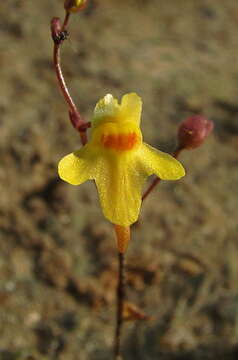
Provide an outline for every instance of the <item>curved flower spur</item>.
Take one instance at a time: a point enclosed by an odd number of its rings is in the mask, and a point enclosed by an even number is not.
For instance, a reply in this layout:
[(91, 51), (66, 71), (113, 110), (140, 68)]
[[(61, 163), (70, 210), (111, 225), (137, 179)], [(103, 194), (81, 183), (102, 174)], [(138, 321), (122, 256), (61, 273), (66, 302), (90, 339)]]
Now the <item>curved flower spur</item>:
[(113, 96), (109, 94), (99, 101), (95, 108), (92, 123), (91, 135), (88, 143), (80, 149), (64, 157), (59, 163), (58, 169), (60, 178), (73, 185), (79, 185), (88, 180), (95, 180), (104, 216), (112, 223), (120, 226), (127, 227), (137, 221), (140, 211), (142, 195), (142, 188), (148, 176), (155, 174), (162, 180), (175, 180), (179, 179), (185, 175), (185, 171), (181, 163), (170, 155), (154, 148), (143, 142), (140, 124), (142, 105), (141, 97), (134, 93), (123, 95), (121, 105)]

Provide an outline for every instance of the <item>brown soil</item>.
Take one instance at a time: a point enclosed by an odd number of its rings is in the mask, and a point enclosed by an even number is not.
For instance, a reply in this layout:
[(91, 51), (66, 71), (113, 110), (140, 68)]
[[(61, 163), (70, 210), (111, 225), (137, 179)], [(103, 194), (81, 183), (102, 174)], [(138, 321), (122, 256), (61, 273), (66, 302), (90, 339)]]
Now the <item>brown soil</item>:
[[(180, 158), (187, 170), (187, 176), (181, 181), (162, 184), (144, 204), (139, 225), (133, 228), (133, 239), (127, 255), (127, 299), (149, 315), (149, 320), (125, 323), (123, 340), (123, 359), (196, 360), (235, 360), (238, 355), (238, 253), (237, 233), (238, 69), (238, 4), (236, 0), (175, 0), (171, 1), (155, 0), (95, 0), (83, 14), (74, 16), (70, 25), (70, 39), (63, 46), (63, 67), (73, 95), (86, 119), (90, 120), (94, 105), (100, 97), (109, 92), (118, 97), (129, 91), (135, 91), (142, 96), (144, 104), (142, 125), (146, 142), (165, 150), (172, 151), (175, 145), (177, 124), (188, 115), (202, 113), (215, 122), (215, 132), (200, 149), (183, 153)], [(66, 107), (58, 90), (52, 66), (52, 43), (49, 31), (49, 21), (54, 16), (63, 16), (62, 1), (54, 0), (28, 1), (0, 1), (0, 69), (1, 73), (0, 122), (0, 182), (1, 186), (0, 207), (0, 360), (101, 360), (112, 359), (117, 263), (115, 243), (111, 225), (103, 218), (93, 184), (87, 183), (79, 187), (72, 187), (60, 181), (57, 174), (57, 163), (62, 156), (80, 147), (79, 137), (69, 123)]]

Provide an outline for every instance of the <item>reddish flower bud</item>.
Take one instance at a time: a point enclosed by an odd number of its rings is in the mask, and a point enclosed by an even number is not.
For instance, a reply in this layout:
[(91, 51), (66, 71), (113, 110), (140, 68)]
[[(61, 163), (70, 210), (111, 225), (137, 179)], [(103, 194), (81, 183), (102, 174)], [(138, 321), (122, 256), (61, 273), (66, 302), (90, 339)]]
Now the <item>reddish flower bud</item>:
[(190, 117), (189, 117), (181, 123), (178, 130), (178, 134), (179, 148), (182, 149), (193, 149), (200, 146), (206, 139), (211, 132), (213, 130), (214, 126), (213, 122), (200, 115), (195, 115)]

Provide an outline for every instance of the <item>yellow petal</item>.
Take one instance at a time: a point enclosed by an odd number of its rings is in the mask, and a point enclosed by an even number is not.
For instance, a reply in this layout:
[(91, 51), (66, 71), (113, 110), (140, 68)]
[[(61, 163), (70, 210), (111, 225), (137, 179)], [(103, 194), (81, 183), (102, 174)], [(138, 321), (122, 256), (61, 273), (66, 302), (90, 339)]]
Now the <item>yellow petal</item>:
[(125, 118), (125, 120), (130, 121), (134, 121), (138, 126), (140, 123), (142, 108), (142, 101), (140, 97), (135, 93), (130, 93), (123, 96), (121, 104), (121, 116)]
[(94, 155), (90, 145), (86, 145), (79, 150), (72, 153), (68, 155), (61, 159), (58, 166), (58, 172), (61, 179), (73, 185), (79, 185), (88, 180), (88, 179), (92, 179), (92, 171), (94, 164), (93, 159)]
[(179, 179), (185, 175), (185, 171), (181, 163), (169, 154), (165, 153), (154, 148), (145, 143), (140, 147), (139, 154), (145, 170), (148, 175), (156, 174), (160, 179), (165, 180), (175, 180)]
[(104, 98), (100, 99), (96, 105), (94, 112), (93, 120), (92, 124), (93, 126), (97, 126), (102, 121), (109, 121), (117, 116), (120, 108), (117, 100), (111, 94), (107, 94)]
[(124, 226), (128, 226), (137, 221), (141, 205), (141, 197), (142, 187), (146, 178), (145, 172), (138, 169), (137, 159), (131, 156), (126, 156), (115, 161), (114, 157), (103, 156), (97, 159), (97, 165), (94, 170), (95, 170), (94, 176), (96, 183), (103, 212), (105, 217), (114, 224)]

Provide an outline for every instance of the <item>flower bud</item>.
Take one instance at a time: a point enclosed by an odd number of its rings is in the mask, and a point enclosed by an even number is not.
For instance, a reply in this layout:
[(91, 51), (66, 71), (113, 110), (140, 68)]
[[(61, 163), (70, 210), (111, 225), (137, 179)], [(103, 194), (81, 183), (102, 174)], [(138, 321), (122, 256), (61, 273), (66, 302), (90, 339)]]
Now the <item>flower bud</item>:
[(196, 115), (189, 117), (182, 122), (179, 127), (178, 132), (178, 136), (179, 148), (182, 149), (193, 149), (199, 147), (206, 139), (211, 132), (213, 130), (214, 126), (213, 122), (200, 115)]
[(87, 0), (65, 0), (64, 3), (64, 7), (67, 12), (76, 12), (81, 10), (86, 4)]

